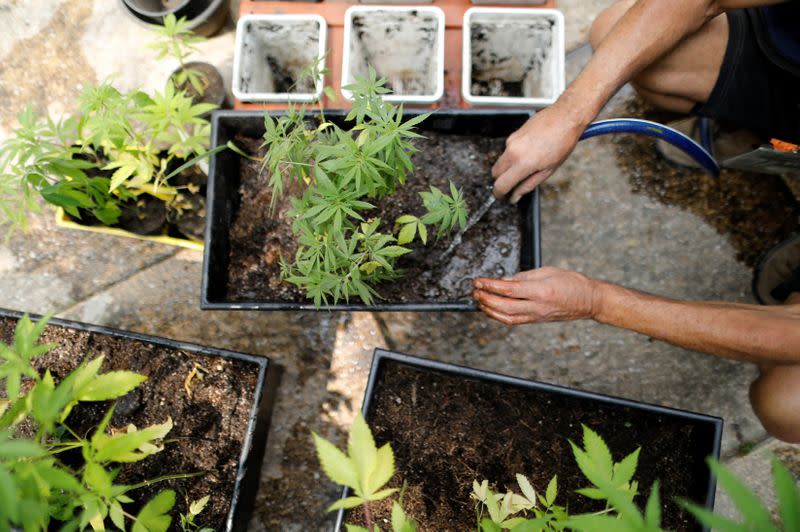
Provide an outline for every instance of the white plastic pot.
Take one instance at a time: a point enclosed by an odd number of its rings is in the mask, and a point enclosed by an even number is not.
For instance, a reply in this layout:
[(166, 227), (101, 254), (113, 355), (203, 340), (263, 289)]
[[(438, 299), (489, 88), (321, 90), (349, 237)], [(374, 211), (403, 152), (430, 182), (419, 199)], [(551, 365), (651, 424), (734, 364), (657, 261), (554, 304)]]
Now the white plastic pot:
[(317, 80), (302, 79), (301, 73), (317, 62), (323, 67), (326, 44), (327, 25), (323, 17), (316, 15), (291, 15), (269, 14), (265, 15), (246, 15), (240, 18), (237, 24), (234, 58), (232, 91), (237, 100), (253, 102), (312, 102), (318, 100), (322, 93), (324, 80), (321, 75)]
[[(444, 13), (439, 7), (427, 6), (412, 7), (404, 6), (352, 6), (345, 12), (344, 45), (342, 67), (342, 85), (346, 86), (354, 81), (356, 76), (368, 77), (369, 65), (374, 68), (378, 76), (386, 78), (388, 86), (393, 92), (383, 97), (388, 101), (426, 104), (438, 101), (444, 93), (444, 34), (445, 28)], [(347, 99), (352, 100), (351, 92), (342, 88), (342, 93)]]
[(463, 27), (462, 94), (465, 101), (472, 105), (500, 106), (504, 105), (542, 107), (552, 104), (565, 89), (565, 72), (564, 17), (560, 11), (548, 9), (498, 8), (470, 8), (464, 15)]

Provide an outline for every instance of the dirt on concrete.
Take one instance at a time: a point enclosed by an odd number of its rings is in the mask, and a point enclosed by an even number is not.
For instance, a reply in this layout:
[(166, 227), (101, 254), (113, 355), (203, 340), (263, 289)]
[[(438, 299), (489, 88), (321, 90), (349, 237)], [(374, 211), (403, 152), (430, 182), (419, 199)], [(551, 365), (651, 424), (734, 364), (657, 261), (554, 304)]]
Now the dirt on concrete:
[[(679, 167), (667, 161), (656, 152), (653, 138), (637, 135), (621, 135), (614, 138), (619, 166), (627, 175), (633, 192), (645, 195), (663, 204), (681, 207), (702, 218), (719, 233), (728, 237), (736, 252), (737, 259), (748, 266), (754, 267), (767, 250), (800, 230), (800, 205), (785, 181), (779, 176), (749, 173), (733, 170), (722, 170), (720, 177), (714, 177), (701, 170)], [(621, 115), (667, 123), (672, 116), (653, 109), (638, 98), (630, 101), (625, 107)]]

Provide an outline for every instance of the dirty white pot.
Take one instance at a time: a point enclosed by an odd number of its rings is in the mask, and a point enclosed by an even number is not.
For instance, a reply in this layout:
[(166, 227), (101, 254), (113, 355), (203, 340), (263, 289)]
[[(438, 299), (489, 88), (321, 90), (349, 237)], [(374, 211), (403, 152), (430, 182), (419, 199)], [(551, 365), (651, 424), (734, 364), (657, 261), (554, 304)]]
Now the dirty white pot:
[(564, 18), (560, 11), (548, 9), (498, 8), (471, 8), (464, 14), (463, 29), (462, 92), (464, 100), (472, 105), (544, 107), (553, 103), (564, 90), (565, 80), (564, 65), (565, 61)]
[[(393, 92), (383, 97), (388, 101), (426, 104), (438, 101), (444, 93), (444, 13), (439, 7), (425, 6), (414, 7), (386, 6), (353, 6), (345, 13), (344, 42), (342, 69), (342, 85), (346, 86), (354, 81), (356, 76), (367, 77), (369, 65), (376, 70), (378, 77), (386, 77), (387, 85)], [(348, 99), (353, 99), (350, 92), (342, 88), (342, 94)]]
[(324, 67), (327, 25), (323, 17), (316, 15), (291, 15), (269, 14), (265, 15), (246, 15), (240, 18), (237, 24), (234, 58), (232, 92), (238, 100), (252, 102), (312, 102), (318, 100), (323, 90), (323, 76), (315, 80), (300, 75), (317, 61), (320, 65), (320, 69)]

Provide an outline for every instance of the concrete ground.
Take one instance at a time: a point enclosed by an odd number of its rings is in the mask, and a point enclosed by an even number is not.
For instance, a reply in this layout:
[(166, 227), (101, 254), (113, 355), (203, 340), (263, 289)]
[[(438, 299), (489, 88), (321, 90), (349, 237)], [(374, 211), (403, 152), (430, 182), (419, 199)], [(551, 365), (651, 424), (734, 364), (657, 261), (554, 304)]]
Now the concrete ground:
[[(748, 405), (747, 390), (756, 368), (683, 350), (640, 335), (587, 322), (508, 328), (478, 314), (202, 312), (198, 308), (202, 254), (144, 242), (55, 228), (52, 212), (32, 216), (30, 230), (0, 244), (0, 307), (42, 313), (53, 310), (61, 317), (264, 355), (285, 368), (274, 413), (252, 530), (319, 530), (332, 523), (323, 510), (338, 491), (321, 479), (308, 434), (312, 429), (341, 441), (362, 401), (373, 347), (383, 347), (485, 369), (724, 417), (723, 455), (759, 492), (768, 493), (769, 484), (763, 460), (764, 448), (789, 457), (798, 449), (769, 440)], [(727, 207), (699, 197), (706, 209), (670, 200), (637, 186), (632, 177), (655, 172), (651, 159), (633, 157), (607, 138), (584, 142), (545, 189), (542, 214), (544, 262), (655, 293), (678, 298), (753, 302), (749, 287), (753, 268), (736, 258), (747, 256), (734, 227), (719, 222)], [(121, 88), (158, 88), (175, 65), (157, 62), (143, 45), (151, 39), (149, 31), (128, 19), (116, 1), (100, 0), (7, 0), (0, 4), (0, 85), (0, 140), (14, 127), (14, 117), (28, 102), (57, 114), (69, 110), (80, 85), (110, 78)], [(568, 23), (569, 77), (573, 77), (588, 58), (587, 33), (591, 21), (610, 1), (560, 1)], [(219, 66), (229, 83), (233, 49), (233, 25), (230, 20), (225, 30), (202, 46), (202, 58)], [(635, 101), (627, 88), (611, 102), (605, 114), (621, 116)], [(795, 214), (788, 230), (798, 229), (796, 200), (789, 199), (786, 208)], [(773, 234), (744, 243), (766, 249)], [(722, 497), (718, 508), (731, 515), (731, 503)], [(728, 216), (748, 216), (746, 205)], [(751, 187), (758, 196), (762, 181), (754, 180)]]

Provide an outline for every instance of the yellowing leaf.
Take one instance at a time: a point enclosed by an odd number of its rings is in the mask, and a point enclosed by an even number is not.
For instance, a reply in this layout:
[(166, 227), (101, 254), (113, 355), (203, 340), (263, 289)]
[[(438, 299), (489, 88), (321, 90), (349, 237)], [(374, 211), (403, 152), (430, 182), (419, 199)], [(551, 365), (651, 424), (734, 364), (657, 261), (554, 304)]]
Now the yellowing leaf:
[(318, 457), (324, 472), (333, 482), (359, 490), (358, 475), (354, 465), (350, 459), (341, 451), (329, 442), (315, 433), (312, 433)]
[(358, 476), (358, 482), (359, 486), (356, 492), (366, 497), (369, 493), (367, 481), (377, 465), (377, 449), (371, 432), (360, 411), (354, 420), (350, 433), (348, 444), (348, 454), (354, 465)]

